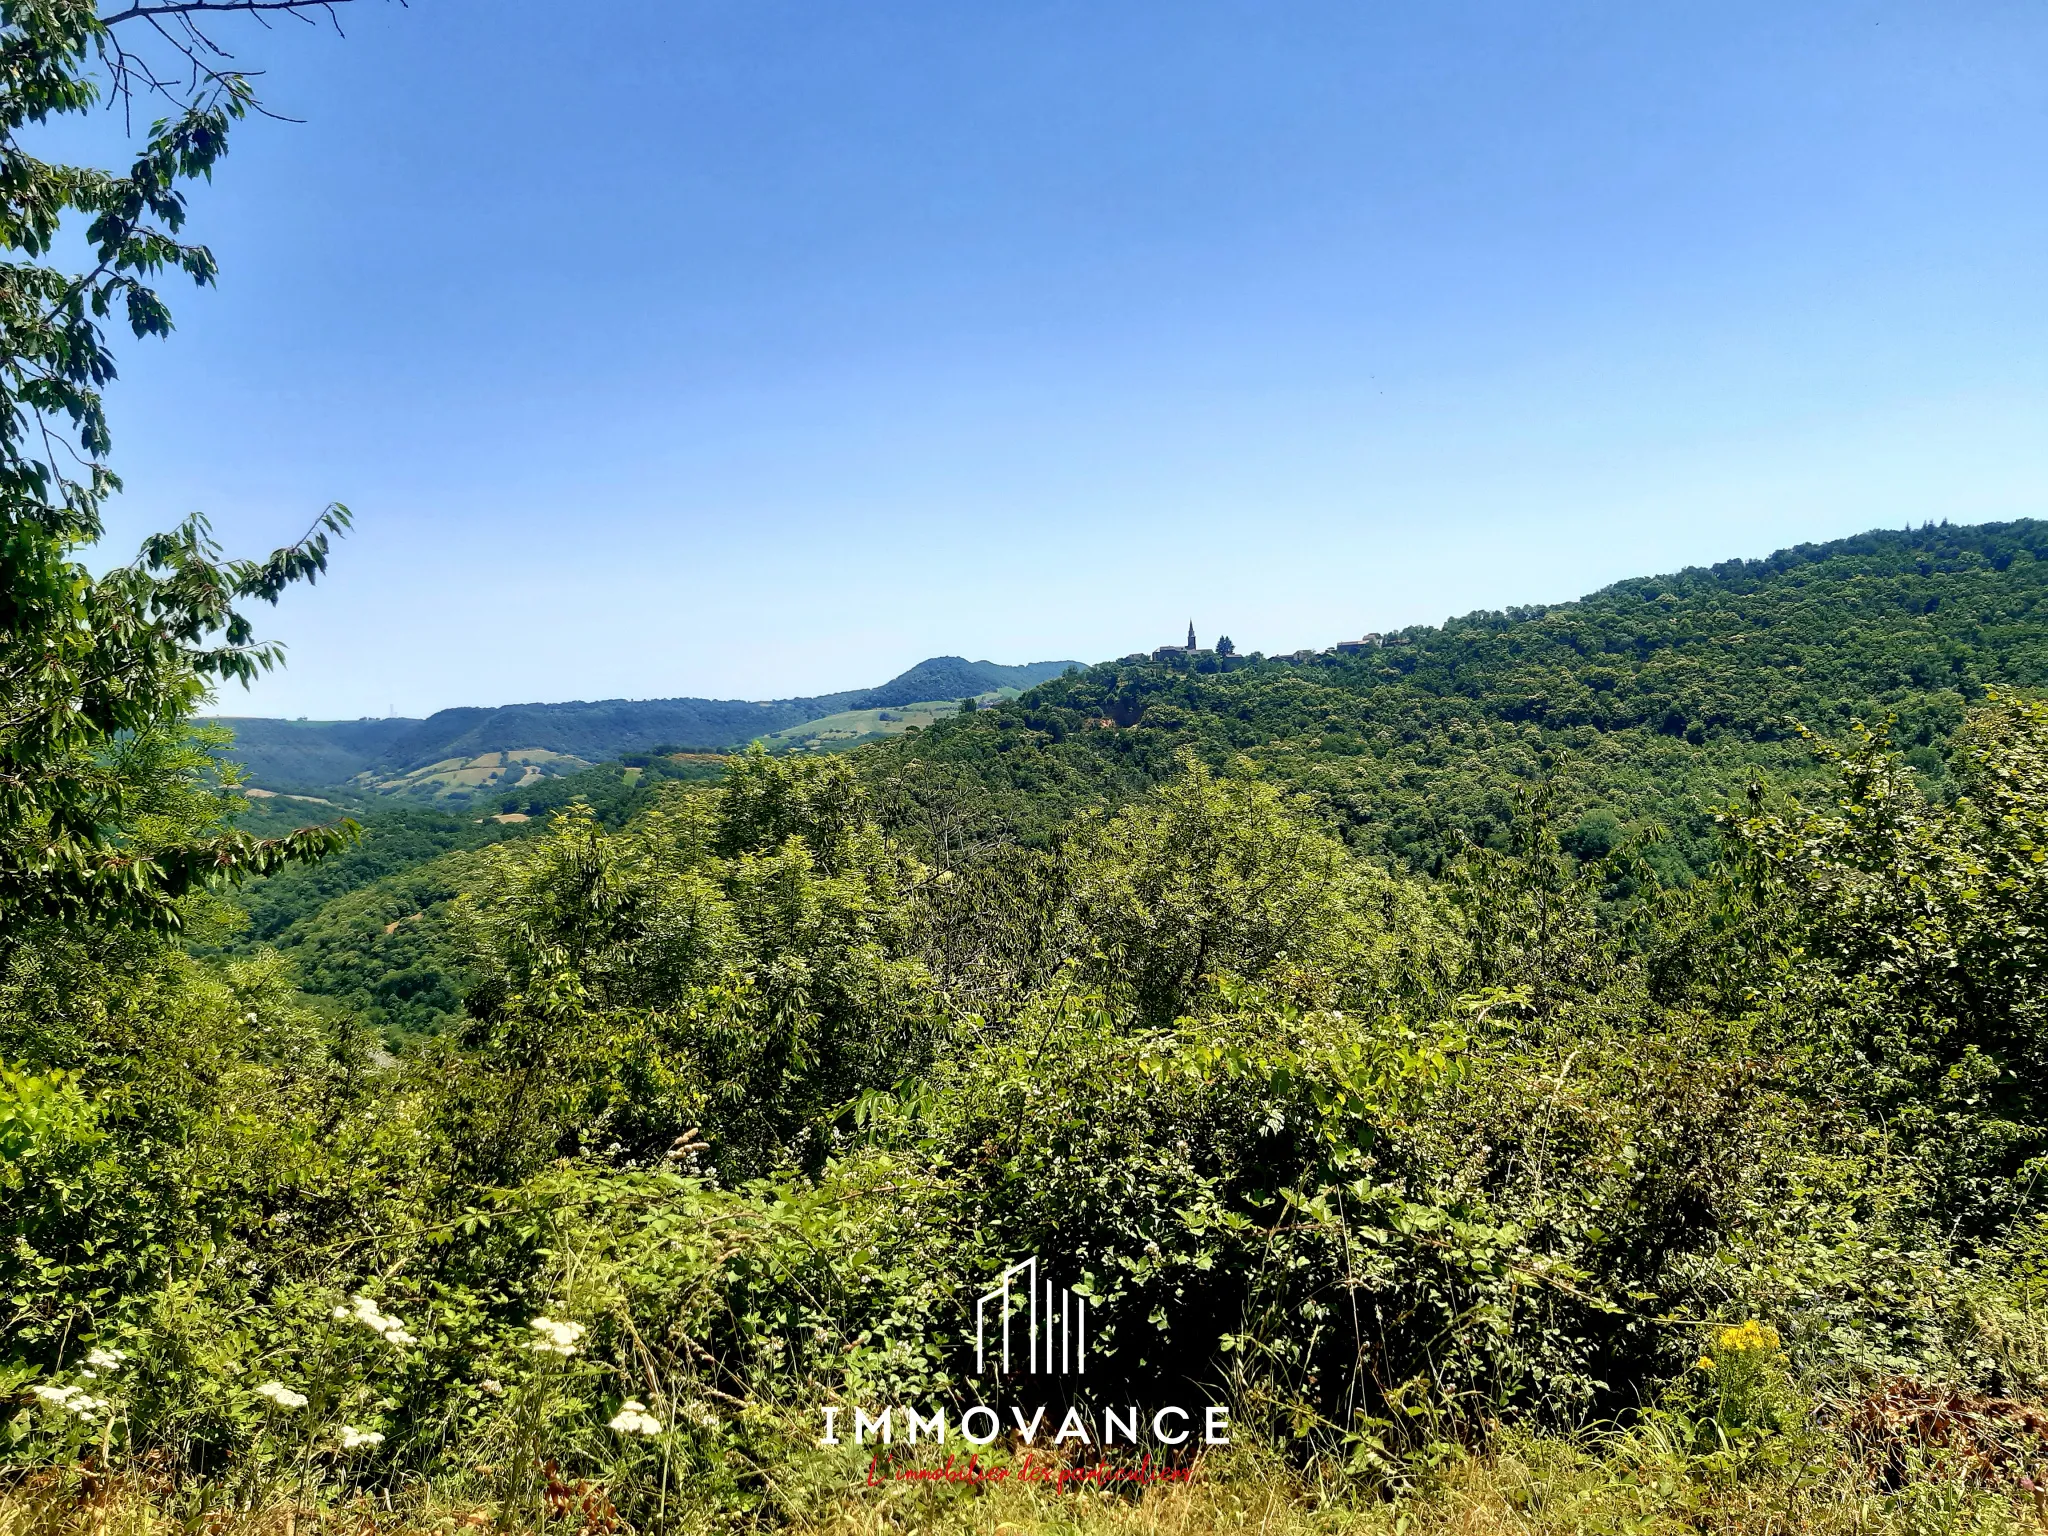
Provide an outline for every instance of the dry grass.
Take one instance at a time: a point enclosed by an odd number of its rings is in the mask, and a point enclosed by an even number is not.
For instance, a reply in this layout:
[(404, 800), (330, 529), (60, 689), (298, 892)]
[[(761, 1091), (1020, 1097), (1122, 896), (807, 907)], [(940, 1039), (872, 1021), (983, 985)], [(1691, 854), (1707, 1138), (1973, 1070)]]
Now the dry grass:
[[(1530, 1438), (1482, 1457), (1458, 1457), (1431, 1474), (1425, 1487), (1400, 1497), (1335, 1496), (1251, 1458), (1210, 1464), (1188, 1485), (1157, 1487), (1137, 1496), (1016, 1484), (970, 1489), (912, 1485), (842, 1488), (758, 1522), (687, 1507), (672, 1509), (668, 1527), (682, 1536), (760, 1529), (807, 1536), (993, 1536), (1072, 1532), (1072, 1536), (1336, 1536), (1884, 1536), (2039, 1536), (2048, 1526), (2041, 1498), (2025, 1489), (1988, 1487), (1965, 1460), (1924, 1461), (1901, 1486), (1888, 1490), (1839, 1450), (1760, 1467), (1678, 1457), (1653, 1442), (1618, 1437), (1606, 1442)], [(443, 1501), (421, 1488), (414, 1501), (367, 1500), (316, 1510), (276, 1505), (252, 1511), (210, 1508), (202, 1490), (182, 1490), (43, 1473), (0, 1493), (0, 1536), (423, 1536), (462, 1536), (501, 1527), (493, 1509)], [(630, 1536), (631, 1526), (573, 1513), (546, 1523), (563, 1536)]]
[(1088, 1536), (1209, 1536), (1213, 1533), (1257, 1533), (1261, 1536), (1656, 1536), (1959, 1536), (2014, 1536), (2048, 1529), (2037, 1501), (1974, 1487), (1967, 1480), (1932, 1476), (1888, 1494), (1830, 1467), (1811, 1468), (1812, 1475), (1745, 1480), (1696, 1475), (1677, 1462), (1666, 1466), (1593, 1461), (1557, 1446), (1532, 1445), (1523, 1452), (1462, 1461), (1441, 1471), (1427, 1490), (1398, 1498), (1329, 1500), (1292, 1481), (1219, 1478), (1124, 1499), (1091, 1493), (1055, 1494), (1014, 1486), (951, 1499), (908, 1494), (842, 1500), (796, 1527), (808, 1536), (896, 1536), (900, 1533), (993, 1536), (1054, 1532)]

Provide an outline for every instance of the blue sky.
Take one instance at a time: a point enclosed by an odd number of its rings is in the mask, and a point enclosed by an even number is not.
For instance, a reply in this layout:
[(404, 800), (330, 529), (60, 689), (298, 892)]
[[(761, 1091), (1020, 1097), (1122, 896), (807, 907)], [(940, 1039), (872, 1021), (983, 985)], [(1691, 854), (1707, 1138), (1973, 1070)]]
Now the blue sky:
[(223, 711), (336, 717), (564, 697), (791, 696), (875, 683), (925, 656), (1103, 659), (1198, 631), (1277, 651), (1484, 607), (1566, 599), (1615, 579), (1907, 522), (2048, 515), (2048, 9), (2029, 3), (1210, 3), (791, 3), (787, 0), (354, 0), (345, 38), (291, 26), (234, 33), (288, 123), (250, 124), (194, 213), (224, 267), (218, 292), (178, 295), (175, 339), (124, 350), (115, 457), (130, 486), (112, 521), (111, 553), (186, 510), (205, 509), (232, 547), (271, 547), (336, 498), (359, 516), (331, 578), (269, 618), (292, 663)]

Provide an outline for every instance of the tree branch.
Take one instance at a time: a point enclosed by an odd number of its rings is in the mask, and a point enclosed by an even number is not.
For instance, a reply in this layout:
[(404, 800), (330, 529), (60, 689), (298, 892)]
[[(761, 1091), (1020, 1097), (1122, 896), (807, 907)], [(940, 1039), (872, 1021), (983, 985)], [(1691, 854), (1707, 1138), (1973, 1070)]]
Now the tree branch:
[(304, 12), (316, 10), (331, 13), (335, 5), (351, 3), (351, 0), (138, 0), (125, 9), (101, 18), (102, 25), (112, 26), (137, 18), (210, 13)]

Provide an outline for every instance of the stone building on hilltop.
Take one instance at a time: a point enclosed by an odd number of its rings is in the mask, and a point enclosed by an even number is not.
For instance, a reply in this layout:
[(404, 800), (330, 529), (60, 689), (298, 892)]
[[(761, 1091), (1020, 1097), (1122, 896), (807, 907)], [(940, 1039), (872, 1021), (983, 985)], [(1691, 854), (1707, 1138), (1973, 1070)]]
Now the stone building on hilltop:
[(1189, 623), (1186, 645), (1182, 646), (1169, 645), (1160, 647), (1152, 653), (1155, 661), (1163, 661), (1184, 657), (1191, 658), (1200, 653), (1194, 626), (1191, 619)]
[[(1199, 646), (1194, 626), (1190, 620), (1186, 645), (1163, 645), (1150, 654), (1154, 662), (1176, 662), (1188, 664), (1197, 672), (1229, 671), (1250, 663), (1251, 658), (1241, 657), (1228, 636), (1219, 637), (1212, 649)], [(1142, 660), (1142, 655), (1131, 659)]]

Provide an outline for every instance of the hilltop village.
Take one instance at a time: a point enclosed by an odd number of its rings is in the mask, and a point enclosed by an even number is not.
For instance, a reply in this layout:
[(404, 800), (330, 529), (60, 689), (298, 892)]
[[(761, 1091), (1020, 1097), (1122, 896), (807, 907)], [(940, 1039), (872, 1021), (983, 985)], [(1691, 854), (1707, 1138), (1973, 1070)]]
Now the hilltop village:
[[(1195, 627), (1190, 621), (1185, 645), (1162, 645), (1148, 654), (1153, 662), (1190, 664), (1199, 672), (1227, 671), (1250, 662), (1269, 659), (1303, 663), (1327, 656), (1354, 655), (1385, 647), (1405, 646), (1411, 643), (1406, 635), (1369, 632), (1357, 639), (1341, 641), (1321, 651), (1305, 648), (1271, 659), (1258, 652), (1240, 656), (1229, 636), (1221, 636), (1212, 648), (1203, 648), (1198, 643)], [(1148, 660), (1147, 653), (1137, 652), (1122, 658), (1127, 664)]]

